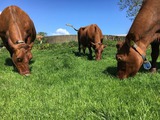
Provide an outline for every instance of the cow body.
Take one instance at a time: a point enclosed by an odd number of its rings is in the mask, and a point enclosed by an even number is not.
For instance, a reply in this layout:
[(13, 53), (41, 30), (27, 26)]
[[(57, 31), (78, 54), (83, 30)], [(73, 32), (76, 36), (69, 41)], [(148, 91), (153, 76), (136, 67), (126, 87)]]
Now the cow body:
[[(117, 62), (118, 77), (124, 79), (122, 78), (126, 78), (130, 76), (134, 76), (138, 71), (143, 63), (144, 63), (146, 56), (146, 50), (149, 45), (156, 39), (160, 37), (160, 0), (145, 0), (130, 29), (126, 37), (125, 42), (117, 44), (117, 52), (116, 56)], [(157, 48), (155, 48), (156, 44), (152, 45), (152, 50), (153, 50), (151, 55), (153, 60), (154, 61), (156, 58), (158, 53)], [(152, 62), (152, 63), (153, 64), (154, 62)]]
[(25, 75), (26, 75), (30, 74), (29, 63), (29, 62), (32, 57), (31, 51), (33, 44), (34, 41), (36, 37), (36, 31), (33, 23), (29, 16), (22, 10), (19, 7), (15, 6), (10, 6), (3, 10), (0, 16), (0, 36), (2, 39), (5, 46), (8, 50), (14, 64), (18, 70), (20, 74)]
[(95, 24), (91, 24), (91, 25), (85, 27), (81, 27), (78, 31), (78, 41), (79, 47), (78, 45), (79, 51), (80, 54), (81, 50), (81, 45), (83, 49), (83, 53), (85, 54), (85, 49), (87, 48), (89, 49), (89, 53), (91, 60), (92, 58), (92, 51), (91, 47), (92, 48), (95, 50), (95, 54), (96, 60), (100, 60), (101, 59), (101, 55), (105, 46), (102, 44), (103, 40), (103, 36), (101, 31), (99, 27)]

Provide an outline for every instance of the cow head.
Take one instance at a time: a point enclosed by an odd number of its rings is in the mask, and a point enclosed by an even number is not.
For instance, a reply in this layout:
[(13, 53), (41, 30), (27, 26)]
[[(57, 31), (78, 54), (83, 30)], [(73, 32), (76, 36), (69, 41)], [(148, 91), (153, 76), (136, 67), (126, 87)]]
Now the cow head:
[(26, 76), (30, 74), (29, 63), (29, 62), (32, 57), (30, 46), (25, 43), (26, 42), (20, 41), (19, 41), (15, 44), (13, 44), (11, 40), (8, 40), (8, 42), (12, 49), (13, 49), (12, 60), (18, 70), (21, 75), (26, 75)]
[(141, 66), (143, 62), (142, 56), (140, 56), (140, 54), (132, 47), (127, 44), (127, 42), (120, 42), (116, 45), (117, 49), (116, 59), (117, 61), (117, 67), (118, 77), (121, 79), (126, 78), (130, 76), (134, 76), (137, 73)]
[(102, 44), (102, 43), (93, 43), (91, 44), (95, 46), (95, 58), (96, 60), (100, 60), (102, 55), (103, 49), (107, 46)]

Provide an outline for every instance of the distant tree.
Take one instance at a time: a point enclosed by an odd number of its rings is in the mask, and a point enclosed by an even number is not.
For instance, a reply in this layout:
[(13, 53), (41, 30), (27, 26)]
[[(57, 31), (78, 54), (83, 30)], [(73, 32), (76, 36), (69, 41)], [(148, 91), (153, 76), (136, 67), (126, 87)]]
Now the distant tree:
[(36, 35), (36, 39), (40, 42), (41, 45), (43, 40), (44, 42), (45, 40), (45, 38), (43, 37), (47, 36), (47, 33), (43, 32), (38, 32), (37, 37)]
[(38, 32), (38, 35), (45, 36), (47, 36), (47, 33), (45, 32)]
[(126, 10), (127, 14), (126, 17), (130, 19), (130, 20), (134, 20), (134, 19), (138, 12), (142, 4), (142, 2), (145, 0), (119, 0), (118, 4), (120, 8), (120, 10), (128, 9)]

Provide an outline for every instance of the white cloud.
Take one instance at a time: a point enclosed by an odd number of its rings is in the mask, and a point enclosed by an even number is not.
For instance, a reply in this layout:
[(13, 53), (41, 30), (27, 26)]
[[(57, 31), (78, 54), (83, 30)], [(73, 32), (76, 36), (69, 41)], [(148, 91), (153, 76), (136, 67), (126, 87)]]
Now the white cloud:
[(66, 29), (60, 28), (56, 30), (57, 31), (52, 34), (53, 35), (70, 35), (70, 34)]
[(0, 11), (0, 15), (2, 12), (3, 11)]
[(116, 36), (126, 36), (128, 34), (113, 34)]

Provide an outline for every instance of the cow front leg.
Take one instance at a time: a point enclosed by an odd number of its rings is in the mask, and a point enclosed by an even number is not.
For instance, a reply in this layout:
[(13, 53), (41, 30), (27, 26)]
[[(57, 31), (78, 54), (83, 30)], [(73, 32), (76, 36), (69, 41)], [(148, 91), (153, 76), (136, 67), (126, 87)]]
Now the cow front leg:
[(85, 54), (86, 47), (83, 46), (83, 54)]
[(81, 44), (78, 40), (78, 44), (79, 56), (81, 52)]
[(24, 41), (29, 45), (28, 52), (27, 52), (29, 60), (33, 59), (32, 58), (32, 53), (31, 52), (34, 42), (33, 42), (31, 37), (29, 36), (27, 39), (27, 41)]
[(159, 43), (155, 41), (156, 42), (151, 43), (151, 48), (152, 52), (151, 50), (151, 56), (152, 60), (151, 62), (152, 68), (151, 66), (150, 72), (156, 72), (157, 71), (157, 67), (156, 62), (158, 58), (159, 52)]
[(89, 51), (89, 59), (93, 60), (91, 59), (93, 59), (92, 53), (92, 51), (91, 47), (88, 47)]

